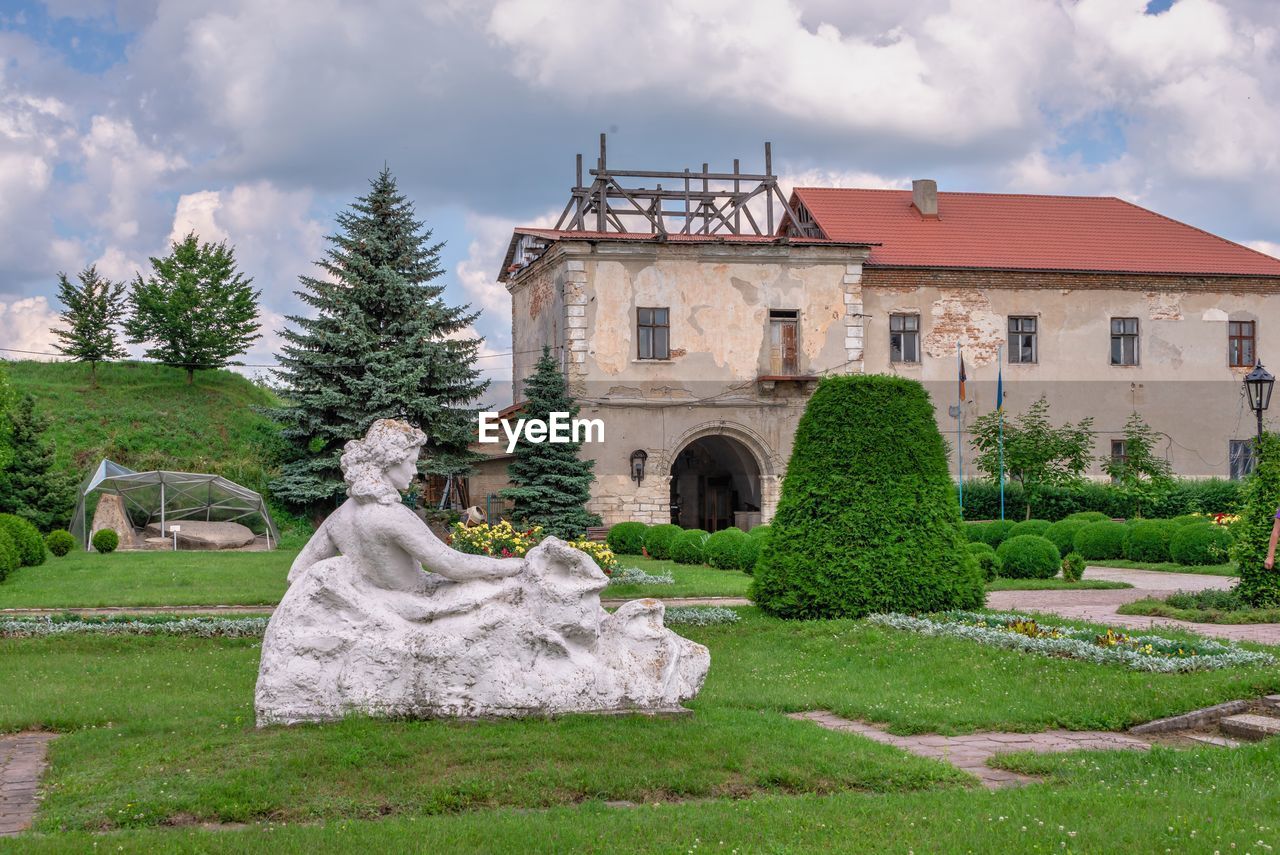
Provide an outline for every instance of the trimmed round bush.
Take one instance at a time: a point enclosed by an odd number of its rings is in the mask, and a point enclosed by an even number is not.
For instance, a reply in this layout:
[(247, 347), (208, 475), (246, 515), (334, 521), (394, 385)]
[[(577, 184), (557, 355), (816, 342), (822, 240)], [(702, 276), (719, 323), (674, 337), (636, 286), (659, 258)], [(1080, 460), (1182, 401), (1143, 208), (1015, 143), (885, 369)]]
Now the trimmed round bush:
[(105, 554), (113, 552), (119, 546), (119, 536), (113, 529), (102, 529), (94, 534), (91, 541), (92, 545), (97, 552)]
[(769, 524), (764, 524), (755, 527), (747, 532), (749, 536), (759, 538), (767, 538), (773, 530)]
[(1017, 523), (1011, 520), (999, 520), (988, 523), (983, 532), (982, 540), (986, 543), (994, 548), (998, 548), (1008, 536)]
[(1170, 543), (1173, 535), (1180, 527), (1166, 520), (1141, 520), (1129, 526), (1124, 549), (1126, 558), (1133, 561), (1160, 563), (1170, 561)]
[(1088, 523), (1083, 520), (1066, 518), (1053, 523), (1044, 530), (1042, 536), (1054, 543), (1064, 555), (1074, 550), (1074, 540), (1076, 533)]
[(969, 553), (973, 556), (987, 581), (991, 581), (999, 575), (1000, 562), (995, 549), (983, 542), (973, 542), (967, 545)]
[(754, 536), (749, 532), (746, 540), (740, 545), (740, 569), (748, 575), (753, 575), (757, 562), (769, 535), (768, 530), (762, 535)]
[(6, 528), (0, 525), (0, 582), (3, 582), (6, 577), (18, 569), (21, 565), (18, 549), (13, 539)]
[(57, 557), (61, 557), (67, 555), (76, 545), (76, 540), (68, 531), (61, 529), (50, 532), (45, 538), (45, 543), (50, 553)]
[(44, 563), (47, 557), (44, 541), (36, 527), (24, 518), (11, 514), (0, 514), (0, 526), (4, 527), (12, 539), (17, 549), (21, 566), (38, 566)]
[(606, 543), (615, 554), (622, 555), (641, 555), (643, 551), (645, 535), (648, 526), (640, 522), (624, 522), (616, 524), (610, 528), (606, 538)]
[(705, 563), (705, 542), (709, 536), (707, 531), (699, 529), (688, 529), (682, 531), (673, 541), (671, 547), (671, 559), (681, 564), (699, 565)]
[(1031, 519), (1016, 523), (1007, 536), (1009, 537), (1027, 535), (1033, 535), (1042, 536), (1052, 523), (1048, 520), (1036, 519)]
[(1107, 514), (1097, 511), (1083, 511), (1070, 514), (1064, 518), (1067, 520), (1078, 520), (1086, 523), (1108, 521), (1111, 519)]
[(1171, 518), (1169, 522), (1175, 525), (1182, 526), (1194, 524), (1203, 524), (1205, 525), (1212, 524), (1212, 518), (1196, 514), (1184, 514)]
[(704, 545), (704, 553), (706, 563), (718, 569), (742, 569), (743, 561), (742, 553), (748, 539), (748, 535), (740, 529), (731, 527), (711, 534), (707, 539)]
[(1072, 552), (1063, 557), (1061, 567), (1064, 580), (1071, 582), (1079, 582), (1083, 575), (1086, 567), (1085, 559), (1077, 552)]
[(986, 532), (990, 525), (988, 522), (966, 522), (963, 528), (963, 532), (968, 541), (972, 543), (985, 543), (985, 538)]
[(929, 397), (920, 382), (881, 374), (824, 377), (810, 398), (798, 426), (772, 529), (755, 570), (750, 597), (766, 613), (785, 618), (859, 618), (874, 612), (919, 613), (981, 606), (985, 597), (981, 573), (965, 547), (960, 510), (944, 444)]
[(668, 523), (651, 526), (644, 532), (644, 547), (650, 558), (659, 559), (669, 559), (672, 541), (684, 530), (680, 526)]
[(1203, 526), (1197, 525), (1183, 525), (1175, 531), (1169, 545), (1170, 559), (1179, 564), (1193, 566), (1201, 566), (1226, 562), (1233, 539), (1231, 533), (1226, 527), (1214, 525)]
[(1045, 579), (1054, 577), (1060, 569), (1061, 555), (1056, 547), (1051, 541), (1037, 535), (1018, 535), (1008, 539), (997, 549), (997, 556), (1000, 562), (1000, 575), (1006, 578), (1030, 578)]
[(1086, 561), (1093, 561), (1123, 558), (1125, 538), (1127, 530), (1125, 525), (1109, 520), (1105, 520), (1085, 524), (1076, 534), (1074, 541), (1074, 551), (1078, 552)]

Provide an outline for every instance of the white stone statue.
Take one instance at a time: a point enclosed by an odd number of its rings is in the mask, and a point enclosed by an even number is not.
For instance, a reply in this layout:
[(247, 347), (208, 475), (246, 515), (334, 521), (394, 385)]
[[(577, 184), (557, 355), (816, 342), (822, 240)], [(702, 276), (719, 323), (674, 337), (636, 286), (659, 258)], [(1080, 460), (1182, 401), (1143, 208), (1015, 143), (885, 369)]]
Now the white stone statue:
[(572, 712), (673, 709), (699, 692), (710, 664), (709, 650), (663, 627), (664, 606), (657, 600), (630, 601), (611, 615), (599, 603), (608, 578), (588, 555), (550, 536), (522, 558), (501, 559), (460, 553), (443, 544), (399, 498), (411, 481), (425, 434), (405, 422), (379, 419), (362, 439), (347, 443), (341, 462), (350, 498), (324, 522), (291, 566), (288, 590), (271, 619), (264, 638), (255, 701), (258, 725), (335, 719), (351, 713), (417, 718), (546, 715)]

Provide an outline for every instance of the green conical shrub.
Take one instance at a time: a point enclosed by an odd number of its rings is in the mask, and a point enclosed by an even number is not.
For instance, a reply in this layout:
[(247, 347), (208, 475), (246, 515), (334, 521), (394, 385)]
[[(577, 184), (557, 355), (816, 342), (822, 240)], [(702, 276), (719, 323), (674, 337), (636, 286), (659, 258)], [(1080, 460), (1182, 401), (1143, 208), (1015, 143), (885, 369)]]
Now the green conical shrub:
[(1244, 602), (1257, 608), (1274, 608), (1280, 606), (1280, 569), (1267, 570), (1264, 563), (1275, 516), (1280, 505), (1280, 435), (1266, 432), (1256, 443), (1257, 464), (1253, 473), (1247, 480), (1244, 490), (1241, 517), (1231, 528), (1235, 541), (1231, 551), (1231, 557), (1237, 565), (1240, 578), (1237, 590)]
[(860, 617), (873, 612), (920, 612), (982, 606), (983, 581), (976, 562), (967, 549), (954, 485), (949, 474), (946, 449), (935, 422), (933, 406), (920, 382), (886, 376), (842, 376), (823, 379), (800, 420), (771, 533), (755, 569), (751, 598), (765, 611), (786, 618)]

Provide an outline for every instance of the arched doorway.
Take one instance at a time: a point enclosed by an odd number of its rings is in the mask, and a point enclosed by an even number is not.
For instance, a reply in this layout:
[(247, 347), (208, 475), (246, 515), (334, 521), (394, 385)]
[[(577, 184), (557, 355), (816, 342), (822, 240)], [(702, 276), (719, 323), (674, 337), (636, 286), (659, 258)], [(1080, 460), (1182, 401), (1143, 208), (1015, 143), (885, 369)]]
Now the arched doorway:
[(762, 504), (762, 483), (760, 467), (755, 455), (740, 441), (730, 436), (714, 434), (699, 437), (688, 443), (673, 460), (670, 472), (670, 496), (672, 521), (684, 527), (716, 531), (741, 523), (745, 529), (759, 523)]

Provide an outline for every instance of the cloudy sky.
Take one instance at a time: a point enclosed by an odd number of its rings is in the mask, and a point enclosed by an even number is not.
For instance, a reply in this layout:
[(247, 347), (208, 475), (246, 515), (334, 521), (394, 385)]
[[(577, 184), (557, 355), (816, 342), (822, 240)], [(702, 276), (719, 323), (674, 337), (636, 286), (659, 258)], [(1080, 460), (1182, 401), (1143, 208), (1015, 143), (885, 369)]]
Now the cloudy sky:
[[(702, 0), (694, 4), (637, 0), (153, 0), (0, 0), (0, 348), (48, 351), (57, 271), (73, 273), (92, 262), (112, 278), (128, 279), (187, 230), (235, 244), (242, 267), (263, 291), (264, 338), (245, 361), (271, 364), (284, 314), (299, 311), (295, 281), (320, 257), (335, 216), (386, 162), (445, 248), (449, 296), (484, 310), (477, 326), (489, 355), (509, 351), (509, 302), (494, 279), (513, 224), (541, 224), (565, 205), (576, 152), (592, 153), (601, 130), (610, 133), (610, 163), (637, 168), (727, 167), (739, 156), (745, 169), (761, 168), (763, 140), (773, 141), (775, 166), (790, 184), (903, 187), (914, 177), (934, 177), (941, 189), (1115, 195), (1280, 255), (1280, 18), (1269, 0)], [(509, 376), (509, 358), (483, 359), (487, 377)]]

